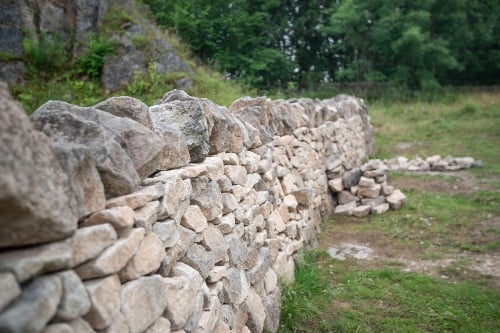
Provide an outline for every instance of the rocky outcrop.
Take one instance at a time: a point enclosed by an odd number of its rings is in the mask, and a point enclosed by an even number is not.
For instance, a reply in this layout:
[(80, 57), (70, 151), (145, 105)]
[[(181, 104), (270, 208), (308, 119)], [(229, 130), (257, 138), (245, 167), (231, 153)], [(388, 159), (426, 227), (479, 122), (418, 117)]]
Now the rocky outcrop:
[[(49, 40), (54, 41), (61, 48), (66, 48), (69, 56), (75, 60), (88, 50), (90, 40), (99, 35), (104, 36), (103, 31), (109, 28), (102, 25), (108, 21), (121, 26), (111, 28), (118, 32), (105, 38), (114, 42), (114, 54), (105, 56), (102, 71), (101, 82), (106, 92), (112, 92), (125, 88), (136, 80), (140, 80), (142, 76), (153, 74), (160, 75), (171, 73), (184, 73), (184, 77), (176, 82), (177, 86), (188, 87), (192, 82), (190, 76), (194, 71), (177, 53), (167, 41), (164, 33), (141, 14), (147, 11), (134, 0), (79, 0), (57, 1), (25, 0), (5, 0), (0, 3), (0, 51), (11, 56), (11, 61), (0, 62), (0, 79), (12, 85), (23, 84), (26, 71), (26, 64), (18, 59), (24, 55), (23, 42), (27, 39), (36, 45), (36, 41)], [(121, 23), (115, 21), (124, 19)]]
[[(300, 100), (272, 101), (264, 97), (239, 99), (229, 109), (174, 89), (148, 109), (142, 102), (128, 97), (115, 97), (91, 107), (81, 107), (52, 100), (42, 106), (28, 119), (4, 90), (0, 96), (2, 139), (0, 166), (0, 330), (11, 332), (73, 331), (78, 332), (251, 332), (276, 331), (279, 326), (280, 278), (292, 280), (297, 252), (303, 248), (317, 245), (321, 216), (332, 214), (341, 201), (350, 199), (346, 189), (358, 188), (357, 196), (371, 197), (385, 185), (377, 168), (362, 165), (374, 145), (365, 105), (353, 97), (343, 96), (324, 101)], [(396, 190), (385, 203), (398, 209), (402, 202)]]
[(75, 198), (70, 190), (68, 179), (59, 162), (49, 139), (41, 133), (35, 130), (20, 105), (12, 99), (6, 89), (5, 84), (0, 83), (0, 135), (2, 144), (0, 146), (0, 230), (0, 247), (19, 246), (42, 243), (62, 239), (72, 234), (77, 229), (77, 210)]

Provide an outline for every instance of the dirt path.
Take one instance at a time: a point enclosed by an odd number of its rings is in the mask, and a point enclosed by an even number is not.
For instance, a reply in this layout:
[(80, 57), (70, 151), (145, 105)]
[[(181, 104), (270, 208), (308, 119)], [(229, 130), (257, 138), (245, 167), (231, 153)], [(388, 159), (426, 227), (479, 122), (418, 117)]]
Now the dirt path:
[[(353, 258), (359, 257), (357, 264), (368, 268), (398, 267), (402, 270), (426, 274), (441, 278), (460, 281), (481, 279), (495, 287), (500, 287), (500, 249), (477, 252), (459, 250), (449, 251), (442, 251), (432, 245), (428, 248), (411, 245), (407, 242), (397, 241), (392, 237), (380, 231), (370, 227), (367, 219), (335, 220), (336, 226), (333, 230), (323, 230), (320, 239), (320, 247), (325, 250), (329, 250), (340, 257)], [(414, 189), (458, 195), (471, 194), (480, 190), (493, 190), (487, 181), (480, 179), (470, 172), (463, 171), (433, 174), (437, 177), (425, 177), (425, 180), (409, 175), (397, 176), (390, 184), (402, 190)], [(472, 230), (465, 231), (458, 236), (478, 245), (499, 241), (500, 227), (500, 216), (492, 216), (485, 220), (476, 222)]]

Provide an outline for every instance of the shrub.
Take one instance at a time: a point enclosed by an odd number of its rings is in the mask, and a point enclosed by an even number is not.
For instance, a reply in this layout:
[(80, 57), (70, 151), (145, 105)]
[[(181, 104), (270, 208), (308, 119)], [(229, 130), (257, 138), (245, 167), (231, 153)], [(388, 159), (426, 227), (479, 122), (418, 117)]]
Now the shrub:
[(39, 71), (52, 72), (62, 68), (62, 66), (67, 62), (68, 57), (65, 43), (59, 38), (52, 35), (43, 34), (38, 38), (34, 36), (23, 39), (23, 46), (25, 55), (29, 68), (33, 71)]
[(104, 63), (104, 59), (106, 55), (113, 54), (115, 51), (116, 44), (114, 41), (98, 37), (90, 39), (89, 45), (87, 51), (77, 60), (78, 66), (78, 72), (85, 74), (92, 78), (96, 78), (100, 76)]

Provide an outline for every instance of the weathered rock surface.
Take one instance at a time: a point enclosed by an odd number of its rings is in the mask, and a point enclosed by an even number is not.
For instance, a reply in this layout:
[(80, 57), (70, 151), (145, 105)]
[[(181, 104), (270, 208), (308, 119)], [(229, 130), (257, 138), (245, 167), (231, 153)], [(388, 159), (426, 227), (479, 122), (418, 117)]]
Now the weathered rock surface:
[(55, 143), (54, 148), (57, 158), (69, 180), (69, 191), (68, 196), (74, 196), (76, 203), (77, 218), (80, 219), (88, 215), (105, 207), (105, 199), (104, 187), (96, 167), (95, 162), (91, 150), (83, 145), (67, 143)]
[(86, 146), (91, 150), (105, 190), (106, 197), (111, 197), (133, 192), (139, 183), (139, 176), (130, 157), (122, 147), (119, 138), (92, 119), (92, 115), (98, 113), (107, 118), (116, 117), (103, 111), (78, 107), (64, 102), (49, 101), (36, 110), (31, 117), (31, 121), (34, 127), (45, 133), (53, 142), (81, 144)]
[(112, 275), (105, 278), (85, 281), (84, 284), (91, 302), (91, 307), (89, 312), (83, 317), (94, 329), (98, 330), (106, 328), (113, 322), (113, 318), (120, 308), (120, 287), (121, 287), (119, 279), (117, 275)]
[(0, 312), (13, 300), (21, 294), (21, 289), (19, 285), (16, 280), (15, 276), (11, 273), (0, 273)]
[(68, 180), (59, 163), (48, 138), (34, 129), (20, 105), (12, 100), (4, 84), (0, 82), (0, 137), (2, 144), (0, 148), (0, 211), (1, 217), (0, 222), (0, 247), (19, 246), (40, 243), (62, 239), (70, 235), (77, 229), (77, 213), (73, 196), (66, 196), (70, 191)]
[(111, 225), (106, 223), (107, 224), (100, 224), (93, 226), (81, 228), (76, 231), (72, 240), (72, 246), (73, 262), (72, 266), (76, 266), (90, 259), (97, 257), (105, 248), (114, 243), (117, 239), (117, 234), (115, 230)]
[(62, 285), (60, 280), (56, 275), (39, 277), (34, 280), (23, 290), (22, 294), (5, 309), (0, 315), (0, 331), (5, 332), (25, 333), (40, 332), (45, 326), (56, 312), (58, 304), (62, 295)]
[(0, 272), (9, 272), (14, 273), (18, 282), (24, 282), (38, 275), (59, 270), (70, 268), (72, 265), (72, 250), (70, 242), (66, 241), (61, 241), (57, 242), (42, 245), (36, 246), (24, 249), (0, 253)]
[(155, 271), (159, 268), (162, 261), (165, 256), (164, 245), (155, 233), (149, 232), (142, 241), (133, 257), (129, 261), (125, 267), (120, 271), (119, 275), (122, 282), (137, 279), (142, 276), (146, 275)]
[[(165, 279), (158, 275), (154, 275), (149, 277), (142, 277), (136, 280), (126, 283), (123, 287), (121, 293), (122, 306), (121, 310), (128, 324), (131, 333), (139, 333), (144, 331), (156, 321), (163, 313), (168, 303), (168, 283)], [(141, 311), (136, 311), (139, 307)]]
[(94, 108), (108, 112), (116, 116), (129, 118), (141, 124), (151, 130), (153, 130), (153, 126), (149, 112), (149, 109), (147, 105), (141, 101), (135, 98), (126, 96), (121, 96), (117, 97), (112, 97), (106, 100), (95, 105)]
[(57, 274), (61, 281), (62, 285), (62, 296), (57, 309), (54, 319), (63, 321), (75, 319), (86, 314), (90, 309), (90, 301), (85, 288), (81, 280), (75, 272), (71, 270), (67, 270)]

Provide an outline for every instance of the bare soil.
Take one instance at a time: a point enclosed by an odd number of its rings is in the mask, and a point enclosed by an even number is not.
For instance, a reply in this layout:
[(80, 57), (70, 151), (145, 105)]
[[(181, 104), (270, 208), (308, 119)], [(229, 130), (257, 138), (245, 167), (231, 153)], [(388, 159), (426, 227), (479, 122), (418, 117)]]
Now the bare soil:
[[(359, 218), (349, 218), (341, 221), (337, 220), (336, 225), (341, 225), (334, 230), (323, 230), (320, 236), (320, 248), (327, 250), (332, 247), (338, 247), (342, 244), (350, 244), (368, 247), (373, 250), (367, 258), (358, 260), (357, 265), (369, 268), (397, 267), (405, 271), (427, 274), (444, 279), (459, 281), (482, 281), (488, 285), (500, 288), (500, 250), (496, 249), (481, 252), (461, 251), (442, 251), (437, 256), (432, 244), (430, 248), (411, 246), (411, 239), (407, 242), (396, 241), (386, 234), (376, 230), (370, 229), (362, 231), (356, 231), (352, 226), (368, 223), (367, 219)], [(391, 185), (402, 190), (409, 189), (457, 194), (468, 194), (481, 190), (492, 190), (489, 182), (478, 177), (467, 171), (438, 173), (435, 177), (426, 177), (425, 181), (419, 178), (403, 175), (389, 181)], [(473, 230), (466, 230), (454, 236), (459, 241), (467, 241), (472, 244), (479, 245), (496, 241), (497, 233), (487, 232), (493, 229), (500, 230), (500, 216), (492, 216), (491, 218), (475, 223)]]

